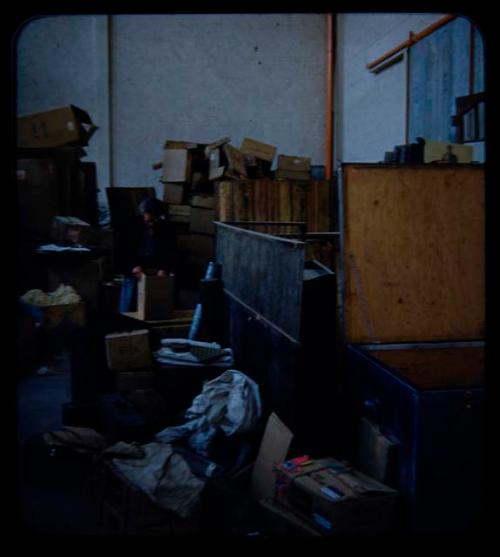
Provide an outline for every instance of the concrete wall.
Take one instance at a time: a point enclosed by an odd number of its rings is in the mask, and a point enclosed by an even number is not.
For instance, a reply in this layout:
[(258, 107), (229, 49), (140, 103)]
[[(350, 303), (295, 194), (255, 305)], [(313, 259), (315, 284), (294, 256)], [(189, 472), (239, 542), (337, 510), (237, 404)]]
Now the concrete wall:
[(249, 136), (277, 146), (280, 153), (311, 157), (315, 164), (324, 164), (325, 48), (326, 17), (322, 15), (211, 15), (113, 16), (112, 35), (113, 59), (112, 63), (113, 179), (116, 185), (142, 185), (156, 183), (160, 173), (151, 171), (151, 163), (161, 160), (165, 138), (207, 143), (230, 135), (233, 145), (239, 147), (243, 138)]
[(396, 64), (377, 74), (371, 73), (365, 66), (408, 38), (410, 31), (417, 32), (441, 18), (443, 14), (360, 14), (338, 14), (337, 19), (337, 55), (335, 80), (336, 94), (335, 112), (336, 116), (336, 131), (334, 145), (334, 158), (346, 162), (377, 162), (383, 159), (385, 151), (392, 151), (395, 145), (405, 143), (405, 103), (406, 79), (405, 60)]
[(151, 169), (151, 164), (161, 159), (163, 142), (168, 138), (207, 142), (229, 135), (236, 147), (246, 135), (276, 145), (280, 153), (312, 157), (313, 164), (324, 164), (324, 136), (326, 17), (320, 14), (214, 15), (134, 15), (112, 16), (108, 30), (108, 16), (51, 16), (29, 22), (21, 33), (17, 45), (19, 114), (44, 110), (63, 104), (75, 104), (87, 110), (100, 128), (92, 138), (88, 150), (88, 160), (97, 161), (100, 189), (109, 185), (130, 186), (150, 186), (159, 184), (159, 172)]
[(88, 111), (99, 130), (95, 133), (86, 149), (87, 155), (84, 160), (97, 162), (98, 182), (101, 191), (99, 197), (104, 204), (103, 187), (109, 183), (108, 128), (108, 81), (107, 28), (106, 16), (78, 16), (50, 16), (29, 20), (19, 32), (14, 53), (17, 57), (17, 113), (22, 115), (71, 104), (78, 106)]

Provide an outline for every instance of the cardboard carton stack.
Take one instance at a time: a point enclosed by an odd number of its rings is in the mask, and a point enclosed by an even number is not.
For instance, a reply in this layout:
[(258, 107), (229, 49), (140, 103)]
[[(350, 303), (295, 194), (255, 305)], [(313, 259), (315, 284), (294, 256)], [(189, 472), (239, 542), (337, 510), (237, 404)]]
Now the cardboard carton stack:
[(152, 361), (149, 334), (148, 330), (143, 329), (130, 332), (121, 332), (108, 334), (105, 338), (107, 364), (109, 369), (114, 373), (114, 380), (115, 390), (119, 392), (148, 388), (152, 388), (154, 384), (154, 373), (152, 369)]
[(188, 276), (194, 276), (198, 280), (202, 278), (208, 263), (214, 256), (214, 222), (218, 217), (214, 194), (214, 182), (221, 180), (236, 181), (257, 179), (309, 180), (311, 170), (311, 159), (293, 156), (279, 155), (277, 161), (277, 169), (273, 172), (272, 167), (277, 151), (275, 146), (248, 137), (244, 138), (239, 149), (230, 144), (231, 137), (225, 137), (208, 144), (204, 144), (186, 141), (170, 140), (165, 141), (163, 160), (152, 167), (156, 170), (162, 169), (161, 181), (164, 187), (163, 200), (168, 204), (169, 218), (176, 230), (177, 244), (181, 266)]

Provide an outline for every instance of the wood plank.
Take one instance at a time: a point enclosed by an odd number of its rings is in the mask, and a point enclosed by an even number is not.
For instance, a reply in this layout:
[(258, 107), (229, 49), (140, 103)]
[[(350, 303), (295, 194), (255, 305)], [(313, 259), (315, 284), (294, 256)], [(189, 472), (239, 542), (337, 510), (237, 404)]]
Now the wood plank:
[(381, 165), (353, 165), (344, 165), (344, 231), (344, 248), (342, 259), (345, 276), (343, 304), (346, 340), (350, 342), (385, 342), (484, 339), (485, 299), (484, 272), (484, 169), (479, 166), (419, 166), (389, 167)]

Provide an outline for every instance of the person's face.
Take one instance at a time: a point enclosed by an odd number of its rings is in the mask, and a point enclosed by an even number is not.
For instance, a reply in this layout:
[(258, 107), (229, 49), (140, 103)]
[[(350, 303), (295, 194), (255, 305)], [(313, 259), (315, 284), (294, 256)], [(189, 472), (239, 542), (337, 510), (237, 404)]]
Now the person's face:
[(154, 220), (154, 216), (153, 214), (148, 212), (144, 212), (143, 214), (143, 218), (145, 223), (152, 223)]

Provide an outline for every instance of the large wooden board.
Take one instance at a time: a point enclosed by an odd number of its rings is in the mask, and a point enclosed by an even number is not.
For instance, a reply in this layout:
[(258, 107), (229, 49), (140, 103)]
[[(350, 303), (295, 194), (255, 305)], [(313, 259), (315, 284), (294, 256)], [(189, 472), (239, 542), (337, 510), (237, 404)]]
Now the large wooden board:
[(475, 165), (435, 166), (349, 165), (343, 166), (342, 211), (343, 316), (346, 339), (349, 343), (484, 339), (485, 298), (484, 193), (484, 168)]

